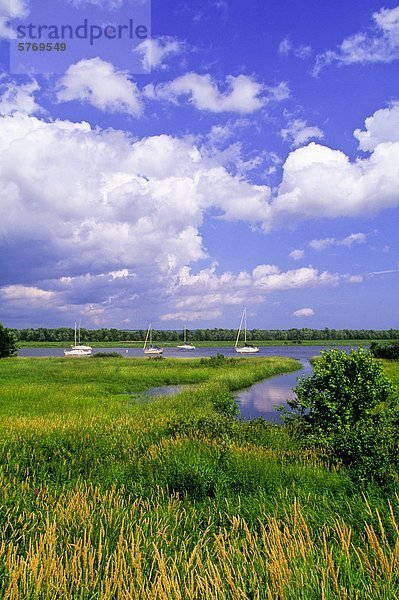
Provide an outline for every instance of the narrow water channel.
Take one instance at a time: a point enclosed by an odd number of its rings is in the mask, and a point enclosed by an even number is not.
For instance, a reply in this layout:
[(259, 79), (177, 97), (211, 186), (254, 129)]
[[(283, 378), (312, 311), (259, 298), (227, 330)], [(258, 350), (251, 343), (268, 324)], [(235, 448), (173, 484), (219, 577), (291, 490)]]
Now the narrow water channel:
[(261, 417), (269, 421), (281, 423), (280, 413), (274, 408), (285, 404), (287, 400), (294, 397), (293, 389), (297, 384), (297, 378), (303, 375), (308, 375), (312, 372), (313, 368), (308, 360), (303, 360), (301, 369), (295, 372), (277, 376), (259, 382), (234, 394), (234, 397), (238, 404), (240, 412), (239, 418), (246, 420), (255, 419)]

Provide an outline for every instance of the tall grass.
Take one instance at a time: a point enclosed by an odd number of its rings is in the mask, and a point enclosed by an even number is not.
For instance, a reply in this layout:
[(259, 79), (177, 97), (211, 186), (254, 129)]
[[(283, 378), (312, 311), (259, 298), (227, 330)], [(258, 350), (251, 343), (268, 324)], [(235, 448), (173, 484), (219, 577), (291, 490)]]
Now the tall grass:
[(43, 489), (37, 490), (25, 485), (23, 502), (15, 492), (16, 487), (2, 480), (7, 507), (17, 501), (18, 513), (6, 508), (9, 519), (1, 528), (0, 554), (1, 574), (0, 591), (3, 599), (32, 598), (110, 598), (192, 599), (215, 598), (303, 599), (396, 598), (399, 591), (399, 534), (397, 501), (392, 507), (386, 526), (378, 513), (363, 502), (370, 519), (357, 532), (339, 516), (317, 528), (309, 524), (304, 506), (297, 500), (280, 498), (285, 507), (283, 514), (276, 508), (270, 509), (261, 493), (255, 519), (246, 518), (228, 501), (197, 506), (159, 489), (152, 499), (134, 498), (115, 488), (105, 490), (89, 485), (81, 485), (55, 496)]
[[(218, 365), (198, 360), (152, 361), (120, 359), (69, 361), (61, 359), (15, 359), (0, 361), (0, 597), (7, 599), (215, 599), (393, 599), (399, 596), (399, 497), (386, 497), (376, 488), (357, 489), (343, 470), (328, 467), (320, 454), (298, 447), (282, 427), (260, 421), (243, 423), (230, 416), (229, 392), (266, 376), (296, 368), (295, 360), (258, 358), (221, 361)], [(153, 385), (188, 384), (179, 395), (146, 401), (140, 393)]]

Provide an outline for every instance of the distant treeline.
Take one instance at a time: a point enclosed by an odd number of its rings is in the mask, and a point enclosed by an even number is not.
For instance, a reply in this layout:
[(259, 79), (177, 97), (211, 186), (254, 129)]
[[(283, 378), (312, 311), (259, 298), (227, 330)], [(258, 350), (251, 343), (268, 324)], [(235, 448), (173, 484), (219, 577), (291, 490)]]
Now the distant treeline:
[[(247, 332), (247, 340), (290, 341), (299, 342), (309, 340), (391, 340), (399, 339), (399, 330), (373, 330), (333, 329), (325, 328), (321, 330), (305, 328), (294, 328), (285, 330), (274, 330), (252, 329)], [(107, 342), (144, 341), (146, 334), (146, 330), (121, 330), (113, 328), (103, 328), (95, 330), (81, 329), (81, 342)], [(30, 329), (11, 329), (19, 342), (68, 342), (74, 340), (74, 330), (70, 328), (58, 328), (52, 329), (44, 328)], [(234, 341), (237, 334), (236, 329), (217, 328), (213, 329), (198, 329), (188, 330), (187, 334), (190, 341)], [(165, 342), (183, 339), (183, 331), (171, 330), (153, 330), (153, 339), (160, 342)]]

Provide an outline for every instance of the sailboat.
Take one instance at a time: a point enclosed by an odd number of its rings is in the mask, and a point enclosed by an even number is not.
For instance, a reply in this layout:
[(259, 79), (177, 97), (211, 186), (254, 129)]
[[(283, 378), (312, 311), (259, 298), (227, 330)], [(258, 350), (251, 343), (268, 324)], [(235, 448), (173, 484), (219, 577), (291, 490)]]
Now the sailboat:
[[(152, 344), (152, 328), (151, 323), (148, 328), (143, 349), (144, 353), (145, 354), (154, 356), (158, 356), (162, 354), (164, 349)], [(148, 346), (147, 348), (147, 344), (148, 342)]]
[[(259, 347), (247, 344), (247, 333), (246, 308), (244, 308), (239, 327), (235, 344), (235, 351), (239, 353), (244, 354), (259, 353)], [(244, 324), (244, 346), (238, 346), (240, 335), (243, 326)]]
[(74, 345), (71, 345), (71, 350), (64, 350), (64, 356), (87, 356), (91, 355), (92, 351), (92, 347), (90, 346), (82, 345), (80, 342), (80, 334), (81, 322), (79, 322), (78, 339), (77, 338), (77, 324), (75, 321), (74, 332)]
[(183, 350), (194, 350), (196, 349), (195, 346), (187, 342), (187, 329), (188, 328), (184, 327), (184, 340), (183, 344), (178, 345), (177, 348)]

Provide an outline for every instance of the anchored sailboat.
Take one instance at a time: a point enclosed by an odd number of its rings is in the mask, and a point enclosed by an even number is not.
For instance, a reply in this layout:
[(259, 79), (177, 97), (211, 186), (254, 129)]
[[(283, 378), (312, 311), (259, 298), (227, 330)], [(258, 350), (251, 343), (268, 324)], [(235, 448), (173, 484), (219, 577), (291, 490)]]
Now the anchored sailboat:
[[(161, 355), (163, 352), (163, 348), (161, 348), (157, 346), (152, 344), (152, 328), (151, 323), (148, 328), (143, 349), (144, 353), (145, 354), (154, 356)], [(148, 342), (148, 346), (147, 348), (147, 344)]]
[(76, 356), (90, 356), (92, 352), (92, 347), (90, 346), (82, 345), (80, 342), (80, 333), (81, 323), (79, 320), (78, 339), (77, 338), (77, 324), (75, 321), (74, 330), (74, 345), (71, 345), (71, 350), (64, 350), (64, 355), (73, 357)]
[(187, 329), (188, 328), (184, 327), (184, 343), (177, 346), (178, 349), (185, 350), (194, 350), (196, 349), (195, 346), (187, 342)]
[[(244, 308), (240, 324), (238, 331), (235, 346), (235, 350), (239, 353), (244, 354), (259, 353), (259, 347), (247, 344), (247, 329), (246, 312), (246, 308)], [(240, 334), (244, 324), (244, 346), (238, 346)]]

